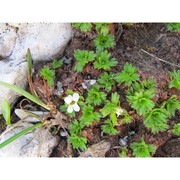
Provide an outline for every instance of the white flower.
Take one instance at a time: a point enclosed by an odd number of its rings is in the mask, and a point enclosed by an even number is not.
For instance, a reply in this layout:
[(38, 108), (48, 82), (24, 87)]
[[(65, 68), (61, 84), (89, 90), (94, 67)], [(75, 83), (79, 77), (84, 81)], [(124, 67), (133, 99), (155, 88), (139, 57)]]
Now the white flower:
[(72, 113), (74, 111), (78, 112), (79, 110), (80, 112), (80, 108), (78, 104), (77, 103), (79, 99), (79, 94), (78, 93), (74, 93), (73, 96), (69, 95), (67, 97), (66, 96), (64, 100), (67, 105), (68, 103), (68, 110), (67, 108), (68, 113)]
[(123, 113), (123, 109), (121, 108), (117, 108), (116, 113), (118, 118), (119, 116), (120, 115)]

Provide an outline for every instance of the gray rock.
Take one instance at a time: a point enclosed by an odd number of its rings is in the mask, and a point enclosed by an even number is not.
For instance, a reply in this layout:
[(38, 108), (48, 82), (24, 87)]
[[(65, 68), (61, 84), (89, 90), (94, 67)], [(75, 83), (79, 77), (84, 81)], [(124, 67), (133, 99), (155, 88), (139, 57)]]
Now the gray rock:
[(16, 29), (10, 26), (8, 26), (4, 23), (0, 23), (0, 45), (1, 43), (0, 48), (0, 58), (2, 59), (6, 58), (11, 55), (11, 54), (13, 51), (14, 45), (15, 47), (16, 37)]
[[(33, 131), (26, 134), (27, 135), (22, 136), (6, 146), (0, 149), (0, 157), (49, 157), (52, 152), (53, 148), (58, 144), (58, 138), (51, 135), (47, 129), (42, 128), (38, 128)], [(25, 122), (24, 122), (7, 133), (0, 139), (0, 143), (4, 142), (7, 139), (16, 134), (24, 129), (29, 127), (33, 125), (33, 124)]]
[[(0, 23), (0, 81), (4, 81), (25, 88), (27, 84), (27, 66), (26, 57), (27, 49), (30, 48), (33, 60), (34, 61), (42, 61), (51, 60), (61, 55), (68, 42), (71, 38), (73, 36), (73, 32), (70, 23), (11, 23), (7, 24), (3, 23)], [(1, 103), (3, 99), (8, 100), (12, 105), (15, 101), (18, 96), (18, 94), (7, 88), (0, 86), (0, 115), (1, 113)]]
[(127, 146), (127, 144), (128, 138), (127, 140), (128, 136), (123, 137), (125, 138), (120, 138), (119, 141), (120, 146)]
[[(21, 119), (24, 119), (25, 122), (29, 122), (33, 123), (41, 121), (37, 118), (32, 116), (31, 116), (25, 111), (21, 109), (15, 109), (15, 111), (14, 111), (17, 116)], [(37, 115), (43, 119), (43, 117), (44, 117), (50, 112), (35, 111), (29, 111), (29, 112)]]

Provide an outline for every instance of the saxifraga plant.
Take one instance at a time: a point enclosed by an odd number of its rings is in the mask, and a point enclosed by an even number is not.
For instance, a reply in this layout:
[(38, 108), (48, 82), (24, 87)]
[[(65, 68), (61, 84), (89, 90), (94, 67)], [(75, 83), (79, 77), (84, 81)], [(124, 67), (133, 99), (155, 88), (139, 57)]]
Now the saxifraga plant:
[(151, 154), (152, 156), (155, 152), (156, 148), (154, 145), (150, 144), (146, 144), (143, 138), (141, 138), (137, 141), (139, 142), (134, 142), (130, 144), (130, 146), (133, 151), (133, 155), (136, 157), (151, 157)]

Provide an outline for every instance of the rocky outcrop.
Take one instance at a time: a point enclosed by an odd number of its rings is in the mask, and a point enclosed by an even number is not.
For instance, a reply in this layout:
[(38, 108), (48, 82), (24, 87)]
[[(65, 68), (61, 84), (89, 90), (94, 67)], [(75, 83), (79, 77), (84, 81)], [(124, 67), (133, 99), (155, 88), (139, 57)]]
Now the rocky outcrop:
[[(27, 81), (27, 66), (26, 57), (27, 49), (30, 48), (33, 60), (34, 61), (42, 61), (51, 60), (60, 56), (64, 50), (67, 44), (73, 35), (73, 32), (70, 24), (68, 23), (9, 23), (0, 23), (0, 45), (1, 43), (0, 50), (0, 81), (3, 81), (25, 88)], [(17, 94), (9, 89), (0, 86), (0, 115), (1, 113), (1, 103), (2, 99), (7, 99), (12, 105), (18, 96)]]

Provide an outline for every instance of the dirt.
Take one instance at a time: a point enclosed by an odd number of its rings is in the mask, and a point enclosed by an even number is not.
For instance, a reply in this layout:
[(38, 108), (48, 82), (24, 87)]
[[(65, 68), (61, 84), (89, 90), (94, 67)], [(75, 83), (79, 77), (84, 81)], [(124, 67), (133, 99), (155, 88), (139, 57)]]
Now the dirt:
[[(111, 33), (115, 35), (116, 44), (115, 48), (109, 50), (113, 56), (118, 60), (118, 65), (111, 70), (114, 72), (120, 72), (126, 62), (128, 62), (139, 68), (138, 72), (143, 80), (150, 76), (153, 76), (157, 83), (159, 92), (157, 92), (159, 97), (158, 101), (159, 103), (173, 94), (177, 95), (178, 99), (180, 99), (180, 92), (172, 89), (167, 91), (162, 88), (169, 83), (168, 71), (177, 70), (180, 65), (180, 34), (168, 32), (165, 24), (157, 23), (138, 23), (131, 26), (127, 24), (112, 24)], [(131, 142), (137, 141), (139, 138), (143, 137), (146, 143), (150, 143), (155, 145), (157, 149), (154, 157), (180, 157), (180, 138), (172, 134), (170, 130), (174, 124), (180, 122), (180, 112), (176, 112), (176, 116), (169, 121), (169, 130), (153, 135), (143, 124), (142, 117), (138, 116), (125, 100), (125, 92), (121, 89), (116, 89), (120, 95), (120, 100), (122, 107), (130, 111), (133, 116), (133, 121), (129, 124), (122, 125), (117, 127), (118, 133), (119, 134), (111, 136), (102, 134), (100, 128), (101, 122), (90, 127), (88, 127), (83, 130), (83, 134), (88, 140), (88, 147), (101, 141), (101, 140), (105, 140), (111, 144), (111, 148), (105, 154), (106, 157), (119, 157), (122, 147), (119, 143), (120, 138), (127, 138), (127, 146), (128, 148)], [(73, 69), (75, 62), (73, 54), (75, 49), (95, 50), (92, 41), (96, 36), (95, 31), (85, 34), (74, 29), (75, 33), (74, 38), (70, 41), (64, 53), (61, 58), (64, 57), (66, 60), (62, 68), (57, 70), (55, 84), (58, 80), (62, 82), (64, 91), (68, 89), (77, 90), (82, 93), (86, 93), (85, 92), (81, 85), (84, 79), (97, 79), (100, 75), (99, 71), (94, 70), (91, 66), (87, 66), (82, 73), (75, 73)], [(39, 74), (39, 70), (42, 68), (43, 64), (36, 64), (34, 79), (37, 89), (46, 89), (45, 91), (39, 92), (45, 100), (48, 98), (56, 104), (60, 105), (64, 103), (62, 99), (63, 95), (58, 96), (53, 94), (53, 89), (47, 89), (43, 84), (43, 82)], [(67, 141), (67, 137), (61, 137), (58, 131), (56, 135), (60, 136), (59, 145), (54, 150), (50, 157), (67, 157), (71, 156), (76, 157), (80, 155), (80, 152), (72, 149), (71, 145)], [(4, 127), (4, 123), (0, 123), (0, 134)], [(128, 151), (128, 156), (133, 156), (130, 147)]]

